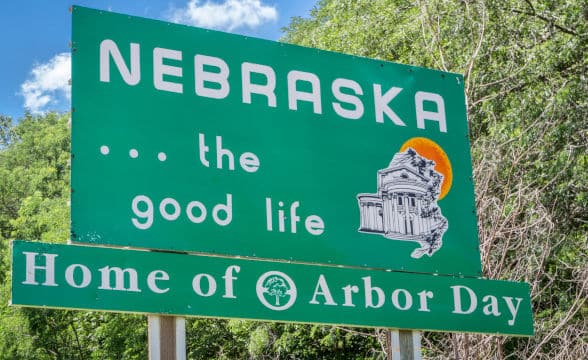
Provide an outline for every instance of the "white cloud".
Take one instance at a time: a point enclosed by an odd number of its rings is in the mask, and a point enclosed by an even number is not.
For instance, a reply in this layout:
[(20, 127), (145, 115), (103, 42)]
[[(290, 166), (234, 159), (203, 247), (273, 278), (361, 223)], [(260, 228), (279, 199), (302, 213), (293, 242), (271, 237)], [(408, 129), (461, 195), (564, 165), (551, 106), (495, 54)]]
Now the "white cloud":
[(59, 103), (64, 99), (71, 100), (71, 88), (68, 81), (71, 77), (71, 58), (69, 53), (62, 53), (55, 56), (46, 63), (36, 65), (31, 71), (29, 78), (21, 85), (21, 90), (20, 94), (24, 97), (24, 106), (29, 109), (34, 113), (38, 113), (45, 110), (48, 105), (54, 105)]
[(186, 7), (172, 10), (169, 15), (168, 19), (173, 22), (202, 27), (230, 31), (243, 26), (253, 28), (270, 21), (276, 21), (278, 17), (278, 12), (274, 6), (263, 5), (260, 0), (226, 0), (222, 3), (218, 3), (207, 0), (204, 4), (199, 0), (190, 0)]

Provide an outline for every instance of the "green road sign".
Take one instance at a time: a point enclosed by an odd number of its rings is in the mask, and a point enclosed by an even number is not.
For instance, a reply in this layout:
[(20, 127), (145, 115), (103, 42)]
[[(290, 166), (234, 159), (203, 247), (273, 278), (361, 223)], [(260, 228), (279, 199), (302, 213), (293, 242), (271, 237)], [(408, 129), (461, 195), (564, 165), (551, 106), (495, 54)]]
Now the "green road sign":
[(240, 256), (468, 276), (481, 275), (463, 80), (461, 75), (323, 51), (83, 8), (74, 6), (72, 53), (72, 238), (74, 242)]
[(13, 247), (12, 305), (16, 305), (213, 317), (240, 318), (279, 321), (287, 321), (443, 331), (473, 332), (518, 335), (533, 335), (533, 325), (528, 284), (523, 283), (411, 273), (298, 264), (160, 252), (15, 241)]

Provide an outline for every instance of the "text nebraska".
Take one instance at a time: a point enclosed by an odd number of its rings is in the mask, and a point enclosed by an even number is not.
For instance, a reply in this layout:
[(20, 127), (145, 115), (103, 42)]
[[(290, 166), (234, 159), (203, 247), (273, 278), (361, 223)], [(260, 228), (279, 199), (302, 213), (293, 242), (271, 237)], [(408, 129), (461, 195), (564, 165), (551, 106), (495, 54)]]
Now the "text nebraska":
[[(215, 99), (226, 99), (232, 90), (229, 79), (236, 69), (231, 69), (223, 58), (202, 54), (193, 54), (194, 78), (194, 91), (197, 96)], [(106, 39), (100, 42), (99, 67), (100, 81), (106, 83), (111, 82), (111, 61), (112, 59), (123, 81), (131, 87), (141, 83), (141, 45), (137, 43), (124, 44), (130, 47), (129, 61), (125, 61), (117, 44), (112, 39)], [(274, 68), (265, 64), (259, 64), (245, 61), (240, 64), (241, 88), (241, 102), (252, 104), (252, 95), (264, 97), (268, 107), (276, 108), (278, 103), (276, 93), (277, 83), (281, 76), (277, 76)], [(185, 90), (183, 81), (185, 56), (182, 51), (159, 47), (155, 47), (149, 55), (153, 64), (153, 85), (156, 90), (182, 94)], [(324, 114), (321, 80), (318, 75), (314, 73), (292, 69), (286, 75), (288, 109), (298, 111), (299, 102), (310, 103), (314, 114)], [(355, 80), (337, 77), (330, 84), (331, 95), (337, 100), (331, 103), (331, 108), (338, 117), (354, 120), (362, 118), (365, 114), (364, 99), (364, 87)], [(416, 128), (425, 129), (425, 120), (436, 122), (433, 126), (443, 133), (447, 132), (445, 105), (444, 99), (440, 94), (423, 91), (415, 91), (413, 95)], [(377, 123), (384, 123), (387, 117), (395, 126), (406, 126), (406, 122), (398, 114), (398, 105), (394, 106), (394, 99), (405, 89), (395, 86), (383, 88), (381, 84), (373, 83), (371, 87), (373, 100), (372, 114)], [(265, 78), (265, 82), (251, 80)]]

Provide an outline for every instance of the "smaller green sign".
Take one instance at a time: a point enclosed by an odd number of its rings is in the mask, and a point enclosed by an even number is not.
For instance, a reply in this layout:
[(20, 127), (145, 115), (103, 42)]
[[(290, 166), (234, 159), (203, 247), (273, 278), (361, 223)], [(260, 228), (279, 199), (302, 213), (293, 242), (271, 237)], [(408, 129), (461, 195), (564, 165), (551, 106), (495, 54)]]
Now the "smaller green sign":
[(14, 241), (13, 246), (12, 305), (82, 309), (196, 316), (318, 323), (444, 331), (472, 332), (517, 335), (533, 335), (533, 324), (528, 284), (515, 282), (335, 267), (145, 251)]

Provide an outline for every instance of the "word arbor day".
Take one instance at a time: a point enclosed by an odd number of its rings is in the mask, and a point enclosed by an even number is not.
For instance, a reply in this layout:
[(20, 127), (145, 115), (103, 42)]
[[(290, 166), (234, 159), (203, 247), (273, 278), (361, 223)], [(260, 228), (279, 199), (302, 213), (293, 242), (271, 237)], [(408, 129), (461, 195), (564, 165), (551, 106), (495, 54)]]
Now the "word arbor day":
[[(217, 316), (224, 311), (238, 317), (287, 320), (289, 315), (316, 314), (312, 322), (335, 323), (329, 316), (346, 316), (346, 323), (353, 324), (356, 320), (365, 325), (384, 326), (401, 325), (404, 318), (421, 322), (425, 328), (444, 330), (447, 322), (477, 322), (486, 320), (499, 326), (512, 329), (510, 333), (516, 333), (519, 322), (526, 322), (530, 312), (529, 300), (515, 294), (521, 290), (504, 289), (505, 282), (473, 279), (461, 279), (402, 273), (344, 269), (305, 265), (272, 263), (260, 261), (115, 249), (52, 245), (52, 249), (39, 249), (40, 244), (17, 242), (13, 256), (19, 275), (13, 279), (13, 299), (23, 302), (22, 297), (37, 298), (36, 292), (45, 291), (43, 300), (47, 306), (51, 306), (52, 292), (60, 299), (66, 293), (72, 302), (81, 301), (88, 293), (92, 299), (92, 308), (113, 308), (124, 311), (125, 298), (133, 298), (132, 303), (141, 301), (147, 312), (158, 312), (152, 306), (174, 299), (168, 312), (189, 315)], [(85, 304), (68, 304), (83, 309)], [(103, 302), (113, 301), (114, 305)]]

